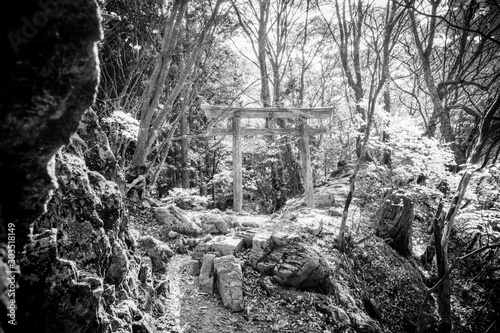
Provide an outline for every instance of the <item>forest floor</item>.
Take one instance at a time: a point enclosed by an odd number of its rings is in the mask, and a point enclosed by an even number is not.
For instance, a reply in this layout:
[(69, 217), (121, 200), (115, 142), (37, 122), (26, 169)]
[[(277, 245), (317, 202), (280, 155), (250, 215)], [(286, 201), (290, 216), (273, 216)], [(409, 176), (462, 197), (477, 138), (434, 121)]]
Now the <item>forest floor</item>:
[[(280, 287), (250, 267), (248, 263), (248, 256), (251, 250), (247, 249), (236, 255), (242, 267), (244, 279), (243, 288), (245, 307), (243, 312), (232, 312), (224, 307), (219, 295), (211, 295), (201, 292), (197, 285), (197, 277), (189, 274), (190, 254), (177, 254), (169, 261), (166, 275), (169, 280), (169, 292), (162, 313), (154, 313), (158, 332), (195, 333), (238, 332), (355, 332), (351, 328), (339, 329), (331, 310), (332, 296)], [(260, 228), (271, 231), (279, 231), (299, 236), (305, 243), (324, 255), (328, 262), (338, 271), (334, 274), (352, 289), (348, 293), (355, 298), (359, 308), (363, 309), (362, 298), (370, 293), (372, 299), (383, 305), (383, 319), (379, 321), (381, 332), (403, 332), (410, 313), (418, 312), (418, 306), (414, 303), (414, 308), (402, 309), (400, 305), (406, 302), (414, 302), (416, 289), (422, 295), (422, 275), (404, 261), (391, 249), (385, 251), (386, 246), (382, 249), (369, 238), (373, 233), (373, 226), (363, 214), (355, 199), (351, 205), (348, 226), (352, 230), (353, 242), (368, 243), (364, 249), (363, 244), (358, 245), (359, 249), (347, 256), (333, 249), (340, 225), (341, 216), (331, 216), (327, 209), (312, 209), (301, 207), (300, 199), (292, 200), (279, 213), (272, 216), (252, 215), (244, 215), (245, 220), (252, 220), (260, 224)], [(149, 209), (136, 208), (132, 210), (130, 227), (134, 238), (144, 235), (153, 236), (175, 247), (156, 222)], [(407, 274), (405, 270), (412, 271), (407, 281), (416, 286), (410, 293), (400, 292), (396, 297), (391, 290), (394, 277), (388, 277), (392, 269), (391, 265), (402, 265), (404, 273), (394, 269), (394, 274)], [(299, 220), (289, 221), (278, 218), (286, 211), (292, 211), (300, 216), (312, 217), (323, 221), (323, 231), (316, 237), (307, 232), (307, 225), (301, 224)], [(348, 178), (341, 178), (328, 188), (334, 194), (337, 211), (341, 211), (348, 193)], [(417, 237), (416, 245), (421, 247), (424, 243), (425, 231), (417, 230), (421, 237)], [(265, 284), (270, 287), (270, 293), (262, 287), (262, 279), (266, 279)], [(367, 292), (363, 287), (363, 283), (370, 283), (371, 290)], [(365, 262), (356, 266), (356, 257)], [(358, 274), (362, 274), (365, 281), (361, 282)], [(364, 271), (373, 267), (373, 271)]]

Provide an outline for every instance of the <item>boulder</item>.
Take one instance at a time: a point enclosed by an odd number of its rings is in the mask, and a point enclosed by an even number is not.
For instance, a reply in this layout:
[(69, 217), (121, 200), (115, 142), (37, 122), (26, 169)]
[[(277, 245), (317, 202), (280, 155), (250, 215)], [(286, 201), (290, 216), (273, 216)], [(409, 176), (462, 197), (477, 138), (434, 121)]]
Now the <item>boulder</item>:
[(252, 247), (251, 262), (260, 273), (271, 275), (277, 283), (286, 286), (291, 286), (299, 289), (315, 291), (328, 294), (332, 291), (333, 287), (330, 277), (333, 272), (324, 258), (314, 250), (307, 246), (299, 243), (294, 238), (280, 238), (281, 240), (270, 247), (265, 237), (262, 242), (256, 242), (257, 234), (254, 238), (254, 246), (257, 245), (256, 252)]
[(225, 234), (229, 233), (229, 229), (233, 226), (222, 218), (220, 214), (208, 213), (200, 216), (201, 221), (203, 230), (211, 234)]
[(252, 239), (252, 249), (251, 253), (249, 257), (251, 266), (255, 269), (257, 266), (257, 262), (261, 259), (267, 254), (270, 253), (273, 247), (272, 233), (267, 231), (263, 231), (256, 233)]
[(291, 286), (300, 289), (319, 291), (325, 294), (331, 293), (332, 285), (330, 278), (331, 270), (327, 262), (320, 254), (309, 248), (303, 245), (297, 244), (291, 244), (276, 251), (280, 258), (279, 263), (274, 267), (273, 274), (273, 278), (280, 284), (286, 286)]
[(201, 234), (202, 230), (200, 226), (196, 221), (192, 219), (182, 210), (174, 205), (170, 205), (166, 206), (160, 207), (153, 209), (153, 214), (156, 220), (159, 224), (164, 226), (164, 230), (167, 234), (172, 231), (183, 234), (192, 235), (197, 235)]
[(150, 257), (152, 261), (153, 267), (161, 272), (165, 270), (166, 264), (170, 258), (174, 255), (174, 252), (170, 249), (168, 245), (158, 240), (151, 236), (144, 236), (138, 239), (138, 244), (141, 249)]
[(233, 255), (228, 255), (214, 259), (214, 268), (217, 279), (217, 288), (220, 296), (225, 307), (230, 309), (233, 311), (240, 311), (244, 309), (243, 298), (243, 275), (240, 266)]
[(202, 267), (201, 265), (200, 273), (198, 283), (201, 290), (209, 294), (213, 294), (214, 282), (214, 262), (215, 254), (207, 254), (203, 256)]

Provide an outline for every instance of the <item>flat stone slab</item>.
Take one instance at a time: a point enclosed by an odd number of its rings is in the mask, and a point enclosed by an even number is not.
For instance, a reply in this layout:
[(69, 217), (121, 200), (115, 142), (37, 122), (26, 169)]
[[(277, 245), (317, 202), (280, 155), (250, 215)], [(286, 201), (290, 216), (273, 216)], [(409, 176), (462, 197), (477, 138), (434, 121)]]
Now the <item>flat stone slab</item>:
[(235, 237), (216, 237), (206, 244), (210, 244), (210, 251), (219, 253), (222, 256), (233, 255), (241, 251), (244, 247), (244, 239)]
[(199, 277), (198, 284), (201, 290), (209, 294), (213, 294), (214, 280), (214, 262), (215, 254), (207, 254), (204, 255)]
[(210, 252), (214, 252), (222, 256), (229, 255), (233, 255), (241, 251), (245, 246), (245, 240), (241, 237), (217, 236), (207, 242), (202, 242), (197, 245), (194, 250), (195, 256), (192, 256), (193, 259), (200, 259), (200, 255)]
[(243, 298), (243, 275), (240, 266), (233, 255), (229, 255), (214, 259), (214, 267), (217, 278), (217, 288), (225, 307), (235, 311), (240, 311), (244, 309)]

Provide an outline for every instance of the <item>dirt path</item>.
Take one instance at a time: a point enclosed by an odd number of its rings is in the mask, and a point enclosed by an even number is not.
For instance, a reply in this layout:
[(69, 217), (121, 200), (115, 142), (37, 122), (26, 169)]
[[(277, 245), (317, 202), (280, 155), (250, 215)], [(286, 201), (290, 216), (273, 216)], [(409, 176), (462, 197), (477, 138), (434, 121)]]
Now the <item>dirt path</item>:
[(164, 330), (164, 332), (189, 333), (198, 333), (263, 332), (273, 332), (269, 329), (263, 329), (245, 320), (241, 313), (234, 313), (223, 307), (220, 298), (201, 292), (197, 286), (197, 278), (190, 275), (186, 270), (186, 264), (190, 260), (189, 256), (183, 255), (176, 255), (169, 263), (167, 270), (167, 274), (170, 280), (170, 291), (165, 305), (166, 309), (166, 314), (162, 319), (159, 328)]

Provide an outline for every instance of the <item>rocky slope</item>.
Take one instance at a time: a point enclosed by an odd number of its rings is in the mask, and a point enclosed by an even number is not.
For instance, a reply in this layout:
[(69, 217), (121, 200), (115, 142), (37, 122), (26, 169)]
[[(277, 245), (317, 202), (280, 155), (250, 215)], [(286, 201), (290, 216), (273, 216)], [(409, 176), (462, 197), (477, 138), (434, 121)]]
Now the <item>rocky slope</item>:
[[(421, 312), (426, 319), (420, 329), (431, 331), (436, 321), (433, 302), (425, 306), (413, 300), (423, 300), (426, 287), (418, 270), (377, 237), (368, 235), (374, 231), (367, 227), (362, 229), (344, 255), (333, 248), (340, 218), (337, 209), (345, 198), (347, 187), (346, 179), (337, 179), (334, 183), (317, 190), (316, 195), (320, 208), (308, 209), (298, 200), (293, 200), (278, 214), (270, 216), (244, 215), (197, 208), (193, 211), (184, 211), (174, 206), (150, 207), (162, 203), (151, 199), (147, 205), (132, 205), (131, 234), (136, 239), (148, 233), (166, 244), (177, 253), (167, 263), (166, 270), (170, 288), (164, 303), (156, 307), (152, 315), (157, 319), (157, 331), (188, 332), (395, 332), (412, 331), (416, 316)], [(217, 269), (217, 257), (226, 261), (232, 257), (224, 271), (233, 271), (229, 279)], [(153, 280), (161, 280), (159, 272), (153, 270)], [(234, 261), (238, 266), (235, 270)]]

